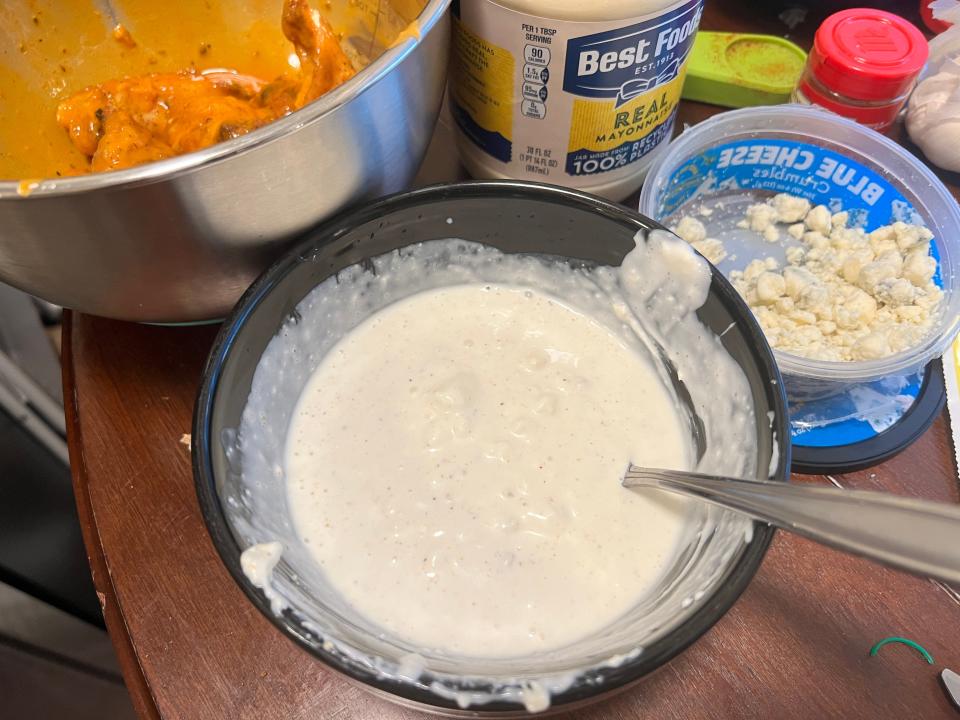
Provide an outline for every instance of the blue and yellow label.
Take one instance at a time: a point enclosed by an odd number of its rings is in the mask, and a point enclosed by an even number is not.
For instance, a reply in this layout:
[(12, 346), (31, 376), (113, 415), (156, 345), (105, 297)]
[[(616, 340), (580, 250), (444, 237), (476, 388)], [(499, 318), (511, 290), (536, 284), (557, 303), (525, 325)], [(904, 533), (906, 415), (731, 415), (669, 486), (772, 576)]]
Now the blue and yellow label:
[(681, 96), (686, 60), (692, 46), (702, 13), (702, 0), (691, 0), (659, 17), (618, 29), (574, 38), (567, 42), (563, 90), (582, 99), (575, 99), (565, 172), (571, 175), (588, 175), (624, 167), (642, 158), (670, 136), (676, 109)]
[(587, 98), (613, 99), (617, 108), (633, 99), (680, 77), (685, 60), (692, 46), (702, 13), (701, 0), (690, 0), (683, 5), (656, 18), (611, 31), (607, 31), (571, 39), (567, 43), (563, 90)]
[(508, 163), (511, 158), (512, 107), (509, 101), (512, 92), (514, 67), (513, 56), (506, 50), (483, 40), (462, 25), (459, 19), (454, 17), (453, 50), (456, 60), (453, 64), (453, 77), (451, 85), (454, 101), (451, 106), (454, 118), (465, 134), (476, 144), (498, 160)]
[(637, 174), (634, 164), (670, 137), (684, 78), (685, 66), (702, 13), (702, 0), (683, 0), (652, 14), (627, 20), (590, 22), (561, 21), (521, 13), (489, 0), (454, 3), (454, 48), (451, 78), (451, 110), (461, 134), (493, 160), (497, 173), (583, 187), (617, 181)]

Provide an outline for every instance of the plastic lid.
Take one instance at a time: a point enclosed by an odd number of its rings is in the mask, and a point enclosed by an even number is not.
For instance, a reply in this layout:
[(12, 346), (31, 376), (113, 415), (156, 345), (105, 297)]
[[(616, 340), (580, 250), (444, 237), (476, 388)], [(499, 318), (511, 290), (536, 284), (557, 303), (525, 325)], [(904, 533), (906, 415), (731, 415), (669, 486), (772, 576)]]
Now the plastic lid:
[(780, 37), (767, 35), (704, 31), (697, 32), (687, 63), (687, 72), (682, 91), (682, 98), (729, 107), (740, 107), (775, 104), (789, 102), (790, 95), (805, 66), (806, 54), (800, 47)]
[(872, 436), (857, 442), (846, 444), (839, 437), (836, 445), (812, 446), (794, 443), (791, 450), (791, 471), (802, 474), (821, 474), (853, 472), (882, 463), (907, 448), (921, 436), (941, 413), (946, 399), (942, 362), (938, 357), (926, 366), (919, 391), (913, 402), (892, 426)]
[(834, 13), (822, 23), (815, 34), (814, 45), (809, 55), (808, 68), (821, 83), (840, 95), (863, 100), (880, 100), (896, 98), (908, 92), (927, 59), (929, 51), (925, 37), (914, 25), (897, 15), (876, 9), (856, 8)]

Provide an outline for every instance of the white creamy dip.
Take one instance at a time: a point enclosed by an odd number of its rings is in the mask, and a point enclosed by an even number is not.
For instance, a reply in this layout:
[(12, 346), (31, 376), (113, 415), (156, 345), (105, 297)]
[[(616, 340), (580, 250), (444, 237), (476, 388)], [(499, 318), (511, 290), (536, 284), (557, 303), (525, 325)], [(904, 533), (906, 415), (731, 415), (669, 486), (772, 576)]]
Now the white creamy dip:
[(286, 466), (289, 500), (295, 528), (333, 584), (353, 607), (384, 628), (417, 645), (471, 656), (506, 657), (560, 647), (618, 619), (652, 587), (674, 557), (684, 527), (685, 505), (678, 497), (652, 490), (642, 494), (623, 488), (619, 482), (629, 461), (651, 467), (690, 468), (694, 457), (690, 429), (652, 364), (605, 326), (530, 288), (474, 284), (428, 291), (387, 307), (357, 327), (330, 351), (305, 388), (290, 425)]
[(233, 490), (225, 496), (225, 512), (245, 547), (251, 581), (270, 590), (271, 607), (293, 618), (333, 656), (364, 674), (417, 687), (468, 708), (502, 700), (542, 711), (554, 696), (580, 683), (599, 683), (605, 671), (644, 654), (644, 647), (688, 618), (710, 599), (749, 539), (750, 520), (714, 506), (623, 490), (618, 483), (628, 461), (746, 477), (766, 475), (771, 436), (759, 438), (748, 379), (717, 337), (695, 314), (709, 296), (710, 268), (684, 242), (655, 230), (615, 267), (576, 267), (562, 260), (504, 253), (476, 243), (450, 239), (417, 244), (339, 270), (302, 299), (260, 356), (239, 428), (222, 432)]

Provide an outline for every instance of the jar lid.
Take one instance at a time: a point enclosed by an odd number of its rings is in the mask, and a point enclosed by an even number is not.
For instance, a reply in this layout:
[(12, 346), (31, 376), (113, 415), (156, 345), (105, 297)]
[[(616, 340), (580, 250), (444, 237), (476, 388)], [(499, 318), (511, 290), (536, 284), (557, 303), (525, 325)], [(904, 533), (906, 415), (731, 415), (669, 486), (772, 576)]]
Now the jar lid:
[(815, 34), (814, 45), (809, 55), (808, 68), (821, 83), (837, 94), (861, 100), (881, 100), (897, 98), (908, 92), (927, 59), (929, 50), (923, 34), (911, 23), (892, 13), (870, 8), (854, 8), (833, 14), (822, 23)]

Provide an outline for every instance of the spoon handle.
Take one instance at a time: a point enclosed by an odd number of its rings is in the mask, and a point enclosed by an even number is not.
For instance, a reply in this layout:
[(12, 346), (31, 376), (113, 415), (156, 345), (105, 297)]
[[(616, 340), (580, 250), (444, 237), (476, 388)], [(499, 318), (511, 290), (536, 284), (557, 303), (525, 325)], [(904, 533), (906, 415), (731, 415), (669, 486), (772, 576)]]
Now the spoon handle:
[(694, 497), (737, 511), (830, 546), (857, 554), (906, 571), (960, 584), (960, 506), (919, 500), (881, 493), (775, 482), (724, 478), (696, 473), (642, 468), (630, 466), (622, 483), (627, 487), (652, 486)]

